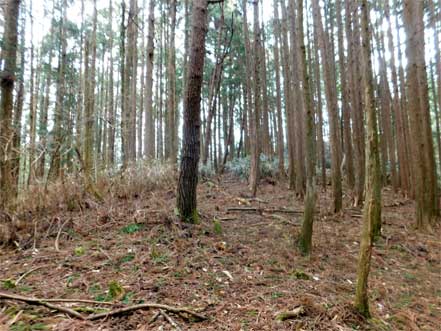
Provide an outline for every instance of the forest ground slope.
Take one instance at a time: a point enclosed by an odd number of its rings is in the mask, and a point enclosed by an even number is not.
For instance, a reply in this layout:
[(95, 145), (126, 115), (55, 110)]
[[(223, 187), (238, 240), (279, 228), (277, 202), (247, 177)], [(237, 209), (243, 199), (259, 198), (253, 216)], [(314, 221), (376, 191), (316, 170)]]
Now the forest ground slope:
[[(301, 220), (302, 201), (295, 198), (285, 185), (262, 180), (257, 199), (248, 198), (247, 184), (234, 177), (225, 176), (217, 180), (203, 181), (199, 187), (200, 224), (181, 226), (174, 215), (175, 190), (173, 185), (143, 194), (115, 196), (102, 204), (88, 203), (79, 210), (67, 211), (64, 207), (44, 220), (51, 225), (35, 244), (19, 250), (1, 250), (0, 255), (0, 278), (3, 292), (43, 298), (77, 298), (101, 301), (113, 301), (121, 305), (149, 302), (188, 307), (208, 317), (206, 321), (198, 322), (167, 313), (183, 330), (437, 330), (441, 324), (441, 244), (439, 227), (431, 234), (417, 233), (413, 227), (413, 203), (387, 189), (383, 189), (383, 236), (374, 247), (370, 280), (372, 320), (366, 322), (352, 310), (361, 220), (361, 211), (351, 207), (346, 196), (344, 212), (334, 215), (329, 212), (331, 204), (330, 192), (320, 192), (313, 239), (313, 252), (310, 258), (301, 257), (294, 242)], [(55, 330), (174, 330), (174, 326), (161, 316), (149, 324), (157, 310), (137, 310), (129, 314), (92, 321), (72, 319), (41, 306), (31, 306), (18, 301), (0, 299), (0, 330), (17, 317), (10, 330), (36, 330), (45, 328)], [(292, 310), (301, 306), (303, 313), (296, 318), (282, 322), (275, 321), (274, 315), (281, 311)], [(103, 311), (104, 305), (66, 304), (84, 315)], [(15, 286), (14, 282), (24, 273), (34, 269)], [(59, 231), (58, 252), (53, 246)], [(228, 208), (244, 208), (237, 211)]]

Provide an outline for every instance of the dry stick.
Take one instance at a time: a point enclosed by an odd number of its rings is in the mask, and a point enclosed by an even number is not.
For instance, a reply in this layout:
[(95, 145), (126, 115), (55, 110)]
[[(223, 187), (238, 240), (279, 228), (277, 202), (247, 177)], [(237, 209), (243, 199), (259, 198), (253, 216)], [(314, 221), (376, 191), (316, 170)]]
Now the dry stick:
[(233, 211), (246, 212), (255, 212), (264, 213), (262, 212), (269, 213), (280, 213), (299, 214), (303, 214), (303, 211), (298, 210), (278, 209), (268, 209), (253, 207), (227, 207), (227, 212)]
[(195, 317), (200, 320), (206, 320), (207, 317), (185, 308), (180, 308), (166, 305), (162, 304), (152, 303), (145, 303), (121, 308), (108, 312), (101, 313), (90, 315), (85, 319), (90, 320), (94, 320), (111, 316), (117, 315), (136, 310), (143, 309), (156, 308), (165, 310), (173, 313), (182, 315), (182, 313), (186, 313)]
[(8, 322), (8, 326), (10, 327), (15, 323), (16, 323), (21, 316), (23, 312), (23, 310), (20, 310), (14, 317), (11, 321)]
[(44, 299), (41, 299), (26, 297), (18, 295), (10, 294), (2, 292), (0, 292), (0, 298), (4, 298), (13, 300), (22, 301), (32, 305), (41, 305), (51, 309), (59, 311), (64, 313), (72, 317), (75, 317), (82, 320), (85, 320), (85, 317), (79, 313), (71, 309), (64, 307), (54, 305), (44, 301)]
[(68, 308), (50, 304), (49, 302), (81, 302), (101, 304), (110, 304), (112, 303), (77, 299), (43, 299), (26, 297), (18, 295), (0, 292), (0, 298), (4, 298), (14, 300), (26, 302), (33, 305), (42, 305), (55, 310), (66, 313), (68, 315), (83, 320), (94, 320), (110, 316), (117, 315), (136, 310), (154, 308), (162, 309), (182, 316), (183, 313), (191, 315), (200, 320), (206, 320), (207, 317), (186, 308), (182, 308), (165, 305), (164, 304), (150, 303), (141, 304), (120, 308), (109, 312), (94, 314), (85, 317), (79, 313)]
[(67, 223), (71, 219), (67, 219), (60, 227), (56, 237), (55, 244), (55, 250), (58, 251), (59, 251), (59, 240), (62, 230)]
[(158, 310), (158, 313), (157, 311), (148, 323), (150, 325), (154, 323), (161, 314)]
[(164, 310), (161, 309), (159, 310), (160, 312), (164, 317), (176, 330), (181, 331), (182, 331), (182, 330), (178, 324), (167, 314), (166, 314)]
[(39, 266), (37, 267), (36, 267), (22, 274), (15, 282), (15, 286), (17, 286), (20, 282), (21, 281), (26, 277), (33, 272), (45, 267), (47, 266)]

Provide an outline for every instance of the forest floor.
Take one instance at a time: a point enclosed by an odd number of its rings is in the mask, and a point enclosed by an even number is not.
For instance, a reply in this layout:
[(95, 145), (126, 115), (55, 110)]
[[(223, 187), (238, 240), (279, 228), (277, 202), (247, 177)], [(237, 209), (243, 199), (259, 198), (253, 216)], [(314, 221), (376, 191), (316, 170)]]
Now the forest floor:
[[(167, 311), (149, 324), (158, 309), (140, 310), (92, 321), (71, 318), (60, 312), (14, 300), (0, 299), (0, 330), (7, 330), (7, 325), (13, 323), (10, 330), (246, 330), (441, 330), (441, 244), (439, 227), (431, 234), (417, 233), (413, 227), (413, 203), (386, 188), (383, 192), (383, 236), (375, 245), (369, 284), (372, 318), (366, 322), (352, 310), (361, 223), (361, 211), (350, 207), (350, 199), (346, 195), (344, 212), (335, 215), (330, 212), (330, 190), (319, 193), (318, 214), (314, 224), (313, 251), (310, 258), (301, 257), (294, 244), (301, 220), (301, 213), (287, 213), (285, 209), (301, 211), (303, 203), (283, 184), (275, 184), (270, 180), (262, 180), (257, 199), (250, 199), (246, 182), (227, 175), (219, 179), (201, 181), (198, 194), (201, 222), (197, 225), (180, 225), (174, 213), (175, 191), (173, 184), (141, 195), (113, 197), (102, 204), (87, 203), (87, 208), (68, 212), (63, 208), (47, 216), (48, 228), (45, 235), (33, 247), (17, 250), (1, 250), (0, 255), (0, 292), (40, 298), (70, 298), (117, 302), (117, 306), (126, 306), (146, 301), (189, 308), (209, 318), (203, 321), (187, 319)], [(83, 303), (53, 303), (74, 309), (84, 315), (100, 312), (109, 306)], [(298, 317), (281, 322), (274, 318), (279, 311), (291, 311), (301, 306)], [(232, 207), (246, 208), (257, 207), (257, 211), (227, 211)], [(18, 284), (14, 282), (28, 271)], [(55, 249), (57, 233), (59, 250)], [(175, 322), (175, 327), (165, 316)]]

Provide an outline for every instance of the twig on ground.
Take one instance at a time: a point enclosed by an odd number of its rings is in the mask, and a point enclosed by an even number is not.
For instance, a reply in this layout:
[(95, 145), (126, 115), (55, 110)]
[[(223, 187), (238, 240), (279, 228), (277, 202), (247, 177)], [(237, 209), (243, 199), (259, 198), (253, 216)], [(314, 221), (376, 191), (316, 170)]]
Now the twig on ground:
[(279, 209), (270, 209), (254, 207), (228, 207), (226, 212), (235, 212), (233, 211), (241, 212), (248, 212), (269, 213), (279, 213), (298, 214), (303, 214), (303, 211), (299, 210)]
[(71, 219), (67, 219), (60, 227), (57, 234), (55, 242), (55, 250), (58, 251), (59, 251), (59, 240), (62, 230), (67, 223)]
[(148, 323), (150, 325), (154, 323), (161, 314), (158, 310), (150, 320)]
[(88, 320), (94, 320), (111, 316), (122, 314), (136, 310), (142, 309), (146, 309), (155, 308), (162, 309), (182, 316), (183, 313), (190, 315), (200, 320), (205, 320), (208, 318), (205, 316), (200, 314), (186, 308), (182, 308), (170, 306), (162, 304), (152, 303), (146, 303), (120, 308), (116, 309), (112, 311), (101, 313), (91, 315), (85, 318)]
[(23, 312), (23, 310), (20, 310), (14, 317), (12, 320), (7, 323), (8, 325), (8, 327), (10, 327), (15, 323), (18, 321), (21, 316)]
[(166, 314), (164, 310), (160, 309), (159, 311), (164, 317), (176, 330), (181, 331), (182, 331), (182, 330), (176, 322), (167, 314)]
[(32, 305), (39, 305), (44, 306), (48, 308), (62, 312), (72, 317), (79, 318), (77, 319), (85, 320), (85, 317), (79, 313), (71, 309), (65, 307), (59, 306), (54, 305), (41, 299), (26, 297), (18, 295), (5, 293), (4, 292), (0, 292), (0, 298), (10, 299), (13, 300), (22, 301)]
[(15, 286), (17, 286), (20, 282), (21, 281), (26, 277), (31, 274), (31, 273), (43, 268), (47, 266), (38, 266), (22, 274), (15, 282)]

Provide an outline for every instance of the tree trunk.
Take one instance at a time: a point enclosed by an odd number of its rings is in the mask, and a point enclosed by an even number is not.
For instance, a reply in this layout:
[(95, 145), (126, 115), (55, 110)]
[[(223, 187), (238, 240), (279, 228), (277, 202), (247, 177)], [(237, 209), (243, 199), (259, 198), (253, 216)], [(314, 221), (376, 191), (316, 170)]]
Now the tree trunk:
[(253, 2), (254, 12), (254, 73), (253, 77), (254, 103), (254, 111), (252, 114), (252, 127), (251, 156), (251, 160), (249, 180), (252, 196), (256, 196), (259, 177), (260, 142), (259, 136), (261, 95), (260, 76), (260, 59), (259, 55), (260, 45), (260, 33), (259, 14), (258, 1)]
[(67, 2), (64, 0), (62, 8), (62, 22), (60, 28), (60, 36), (61, 48), (58, 61), (57, 84), (56, 100), (54, 114), (54, 118), (53, 139), (51, 155), (51, 162), (49, 170), (48, 178), (53, 181), (59, 178), (61, 169), (61, 155), (63, 142), (64, 138), (62, 130), (62, 123), (64, 116), (64, 103), (66, 87), (65, 86), (65, 76), (67, 56), (66, 51), (67, 44), (66, 31), (66, 24), (67, 18), (66, 14)]
[(327, 55), (329, 51), (329, 41), (324, 32), (318, 0), (313, 0), (314, 23), (315, 29), (318, 29), (318, 33), (321, 55), (323, 61), (325, 81), (325, 90), (330, 128), (331, 161), (333, 196), (333, 208), (334, 212), (339, 212), (342, 207), (342, 188), (341, 177), (340, 142), (339, 125), (337, 103), (335, 92), (333, 89), (332, 69), (330, 64), (327, 60)]
[(154, 30), (154, 4), (155, 6), (154, 0), (150, 0), (149, 3), (148, 24), (147, 47), (147, 66), (146, 70), (145, 112), (146, 124), (145, 122), (144, 150), (144, 156), (152, 160), (155, 156), (155, 126), (153, 110), (153, 102), (152, 98), (153, 92), (153, 82), (154, 38), (155, 31)]
[(353, 190), (355, 183), (353, 159), (352, 136), (350, 120), (349, 95), (347, 84), (348, 75), (347, 70), (347, 62), (344, 53), (344, 44), (343, 33), (344, 29), (342, 19), (342, 15), (341, 0), (336, 0), (336, 13), (338, 29), (338, 51), (341, 87), (341, 95), (343, 123), (343, 137), (344, 149), (346, 164), (346, 168), (347, 182), (349, 189)]
[(168, 76), (167, 99), (167, 110), (168, 122), (166, 145), (166, 151), (167, 153), (166, 158), (175, 166), (177, 159), (177, 123), (178, 119), (176, 103), (176, 69), (175, 40), (176, 18), (176, 0), (170, 0), (170, 11), (169, 15), (170, 19), (170, 28), (169, 32), (168, 55), (167, 76)]
[(430, 116), (429, 111), (427, 78), (425, 65), (423, 7), (423, 3), (418, 1), (404, 0), (404, 17), (406, 32), (406, 41), (407, 75), (408, 81), (407, 83), (409, 102), (410, 131), (412, 139), (412, 154), (413, 172), (415, 177), (416, 219), (418, 228), (422, 229), (426, 229), (430, 228), (435, 216), (438, 215), (438, 207), (436, 175), (433, 146), (432, 131), (430, 125)]
[(177, 206), (181, 219), (193, 223), (198, 223), (197, 200), (198, 165), (200, 154), (200, 115), (201, 93), (203, 77), (203, 72), (205, 56), (205, 42), (207, 27), (207, 18), (208, 14), (207, 5), (207, 0), (196, 0), (193, 2), (192, 31), (187, 76), (186, 88), (184, 102), (184, 116), (183, 139), (177, 197)]
[(298, 18), (298, 34), (300, 45), (300, 69), (302, 80), (302, 90), (304, 98), (305, 112), (306, 166), (306, 192), (304, 200), (305, 208), (301, 231), (298, 244), (301, 252), (306, 255), (309, 255), (312, 247), (312, 237), (314, 216), (316, 199), (315, 180), (315, 142), (314, 113), (310, 90), (310, 83), (306, 60), (306, 47), (304, 42), (303, 7), (303, 0), (298, 0), (297, 16)]
[(274, 36), (275, 42), (273, 51), (274, 51), (275, 80), (276, 88), (276, 103), (277, 125), (277, 152), (279, 163), (278, 171), (281, 178), (285, 177), (284, 154), (283, 126), (282, 108), (281, 99), (280, 65), (279, 51), (279, 44), (281, 36), (280, 29), (279, 10), (278, 5), (278, 1), (274, 0), (273, 4), (274, 12)]
[(15, 184), (12, 177), (12, 168), (11, 141), (13, 136), (12, 123), (13, 99), (13, 93), (16, 69), (17, 39), (17, 29), (20, 0), (8, 0), (5, 5), (5, 23), (2, 47), (2, 56), (4, 60), (3, 70), (0, 81), (1, 93), (0, 126), (0, 209), (9, 209), (12, 205), (15, 195)]
[(366, 110), (367, 145), (366, 158), (365, 204), (363, 211), (363, 226), (360, 247), (357, 276), (355, 306), (358, 311), (366, 317), (370, 316), (369, 309), (367, 287), (368, 289), (368, 277), (370, 269), (373, 240), (378, 233), (381, 222), (381, 175), (378, 146), (377, 117), (374, 98), (373, 81), (370, 41), (369, 18), (369, 10), (367, 6), (367, 0), (362, 0), (362, 30), (364, 75), (364, 102)]

